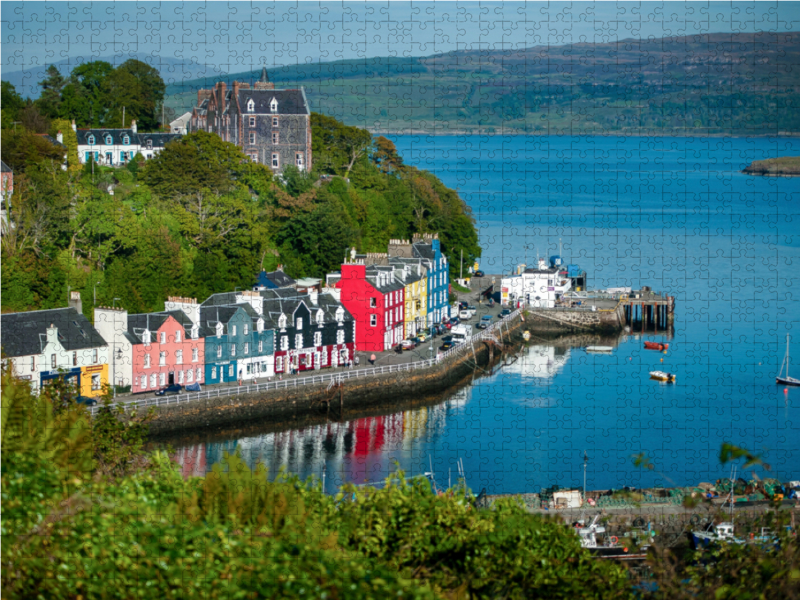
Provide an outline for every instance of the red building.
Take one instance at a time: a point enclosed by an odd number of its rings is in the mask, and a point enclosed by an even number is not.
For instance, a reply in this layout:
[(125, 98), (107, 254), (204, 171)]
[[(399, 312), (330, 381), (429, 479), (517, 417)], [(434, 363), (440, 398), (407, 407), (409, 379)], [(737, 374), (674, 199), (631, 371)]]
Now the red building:
[(352, 315), (356, 323), (356, 336), (355, 345), (357, 351), (381, 351), (390, 349), (403, 340), (404, 320), (404, 286), (394, 278), (393, 267), (367, 266), (361, 262), (342, 265), (341, 278), (335, 285), (341, 292), (341, 302)]

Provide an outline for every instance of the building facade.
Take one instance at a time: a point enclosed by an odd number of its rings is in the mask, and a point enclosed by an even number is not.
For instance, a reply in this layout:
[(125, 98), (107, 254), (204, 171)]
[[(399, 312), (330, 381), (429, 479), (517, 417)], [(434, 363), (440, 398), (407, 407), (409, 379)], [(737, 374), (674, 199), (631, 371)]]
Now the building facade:
[(421, 259), (389, 259), (390, 263), (394, 268), (394, 276), (404, 287), (404, 337), (407, 339), (415, 336), (419, 333), (425, 331), (428, 325), (427, 312), (427, 269), (423, 267)]
[(425, 259), (427, 271), (427, 288), (426, 292), (427, 302), (426, 318), (428, 326), (438, 323), (450, 318), (449, 295), (449, 263), (446, 256), (442, 252), (438, 234), (415, 234), (411, 240), (389, 240), (388, 252), (389, 258), (410, 258)]
[(276, 172), (281, 172), (287, 165), (294, 165), (302, 171), (310, 170), (312, 165), (310, 110), (304, 89), (276, 89), (263, 68), (260, 80), (251, 87), (248, 83), (234, 81), (229, 89), (226, 83), (220, 81), (211, 89), (199, 90), (197, 100), (187, 127), (189, 132), (204, 131), (217, 134), (225, 141), (236, 144), (252, 160), (266, 165)]
[(120, 129), (99, 128), (95, 129), (77, 129), (73, 120), (72, 126), (76, 133), (78, 142), (78, 156), (81, 163), (86, 164), (93, 156), (95, 163), (106, 166), (122, 166), (128, 163), (139, 153), (147, 160), (159, 153), (169, 142), (183, 137), (179, 134), (167, 133), (138, 133), (135, 119), (130, 128)]
[(572, 289), (572, 281), (568, 276), (567, 269), (560, 265), (554, 266), (548, 266), (545, 259), (539, 259), (537, 268), (528, 268), (518, 275), (503, 277), (501, 281), (501, 304), (515, 307), (522, 306), (537, 308), (553, 308), (564, 293)]
[(2, 326), (2, 349), (5, 361), (9, 361), (14, 376), (30, 383), (33, 391), (37, 393), (43, 386), (56, 379), (62, 378), (74, 386), (75, 391), (82, 396), (95, 397), (102, 395), (104, 387), (108, 384), (108, 345), (99, 333), (84, 316), (74, 308), (69, 308), (3, 314), (0, 322)]

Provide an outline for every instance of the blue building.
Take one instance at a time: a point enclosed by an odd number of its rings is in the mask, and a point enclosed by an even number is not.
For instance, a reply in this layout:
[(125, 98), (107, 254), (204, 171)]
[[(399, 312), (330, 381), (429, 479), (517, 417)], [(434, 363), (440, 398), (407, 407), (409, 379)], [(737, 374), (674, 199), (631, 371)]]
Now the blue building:
[(437, 324), (450, 317), (448, 297), (449, 293), (449, 263), (446, 256), (441, 252), (440, 242), (438, 234), (414, 234), (412, 241), (412, 251), (414, 257), (426, 259), (429, 263), (428, 274), (428, 289), (427, 293), (428, 305), (428, 325)]
[(279, 265), (278, 270), (270, 272), (261, 271), (258, 276), (255, 286), (258, 289), (275, 289), (291, 287), (295, 284), (295, 280), (284, 273), (281, 267)]

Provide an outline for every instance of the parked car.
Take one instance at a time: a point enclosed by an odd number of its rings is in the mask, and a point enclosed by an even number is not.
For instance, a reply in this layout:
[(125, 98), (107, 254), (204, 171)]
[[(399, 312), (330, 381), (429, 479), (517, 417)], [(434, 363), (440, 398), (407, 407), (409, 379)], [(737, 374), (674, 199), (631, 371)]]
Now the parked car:
[(474, 274), (475, 277), (484, 277), (485, 275), (485, 273), (481, 270), (477, 270)]
[(448, 322), (444, 324), (444, 326), (445, 330), (449, 330), (452, 328), (452, 324), (448, 321)]
[(473, 312), (467, 309), (464, 309), (459, 312), (459, 319), (462, 320), (467, 320), (471, 319), (474, 314)]
[(179, 384), (175, 384), (168, 386), (157, 391), (155, 393), (156, 396), (162, 396), (170, 394), (174, 394), (176, 395), (181, 393), (183, 386)]
[(439, 348), (439, 350), (444, 351), (448, 350), (453, 347), (454, 343), (451, 341), (447, 342), (444, 342)]
[(420, 338), (418, 336), (414, 336), (410, 338), (409, 337), (409, 341), (413, 342), (414, 346), (414, 347), (418, 347), (422, 342)]
[(98, 400), (95, 398), (83, 396), (79, 395), (76, 399), (76, 403), (87, 406), (94, 406), (98, 404)]
[(473, 305), (469, 305), (465, 308), (468, 310), (472, 311), (473, 313), (474, 314), (477, 310), (477, 308)]
[(466, 308), (468, 305), (468, 303), (466, 301), (462, 301), (458, 303), (458, 306), (459, 310)]
[(403, 350), (410, 350), (415, 348), (416, 344), (411, 340), (405, 340), (400, 344)]
[(424, 332), (420, 332), (416, 337), (420, 340), (421, 343), (423, 343), (427, 341), (427, 336)]
[(504, 318), (509, 315), (510, 315), (512, 311), (510, 309), (506, 308), (507, 309), (502, 309), (499, 315), (500, 318)]
[(492, 321), (492, 317), (489, 315), (483, 315), (480, 320), (476, 327), (480, 329), (485, 329), (490, 325)]
[(442, 337), (442, 342), (445, 343), (449, 343), (453, 341), (453, 339), (451, 335), (446, 336)]
[(460, 323), (459, 317), (452, 317), (449, 322), (451, 326), (452, 325), (456, 325)]

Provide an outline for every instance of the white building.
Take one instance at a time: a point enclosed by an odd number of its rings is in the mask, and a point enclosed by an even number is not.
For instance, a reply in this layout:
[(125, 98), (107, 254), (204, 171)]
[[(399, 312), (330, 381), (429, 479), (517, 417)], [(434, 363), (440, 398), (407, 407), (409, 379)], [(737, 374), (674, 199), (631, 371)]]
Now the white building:
[(100, 334), (81, 313), (72, 307), (58, 309), (2, 314), (2, 348), (5, 361), (10, 361), (13, 374), (19, 379), (30, 382), (32, 390), (37, 393), (43, 385), (56, 378), (62, 378), (75, 385), (76, 391), (83, 396), (98, 396), (102, 394), (104, 385), (108, 383), (108, 346)]
[(183, 135), (187, 134), (187, 127), (189, 122), (191, 118), (192, 112), (187, 112), (182, 115), (174, 120), (170, 122), (170, 132), (174, 134), (179, 134)]
[(78, 154), (80, 162), (84, 164), (94, 157), (95, 163), (106, 166), (121, 166), (129, 162), (139, 153), (147, 160), (159, 153), (166, 144), (183, 136), (173, 133), (138, 133), (135, 119), (130, 128), (120, 129), (103, 128), (91, 129), (77, 129), (74, 120), (71, 126), (76, 133), (78, 142)]
[(567, 270), (560, 265), (548, 267), (545, 259), (539, 259), (537, 268), (526, 269), (520, 274), (501, 278), (501, 304), (512, 306), (525, 306), (535, 308), (554, 308), (557, 300), (572, 287), (572, 281), (567, 276)]
[(107, 342), (109, 346), (109, 378), (116, 386), (131, 386), (133, 379), (132, 348), (132, 342), (126, 334), (128, 330), (128, 315), (127, 310), (120, 308), (99, 307), (94, 309), (94, 315), (95, 327), (100, 334)]

